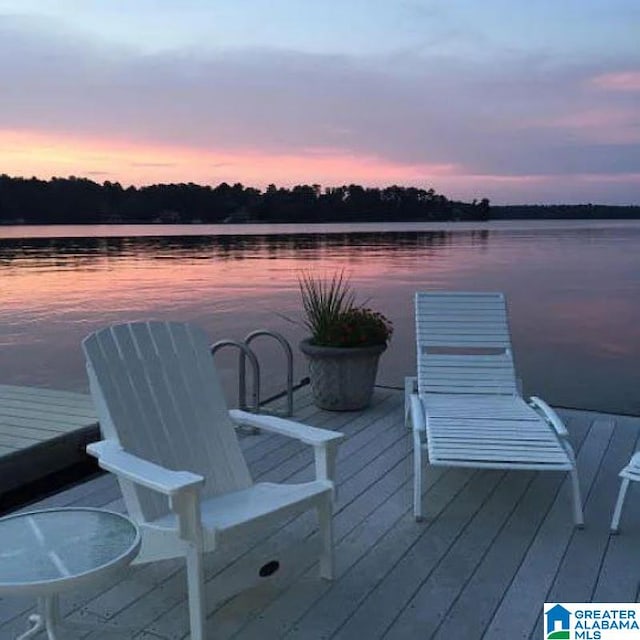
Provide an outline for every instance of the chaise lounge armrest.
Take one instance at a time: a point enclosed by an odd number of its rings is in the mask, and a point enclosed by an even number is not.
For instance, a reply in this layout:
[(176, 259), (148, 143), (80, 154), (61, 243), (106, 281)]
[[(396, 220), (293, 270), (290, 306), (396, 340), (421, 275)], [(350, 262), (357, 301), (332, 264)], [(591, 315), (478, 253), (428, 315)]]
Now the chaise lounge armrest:
[(409, 395), (409, 411), (408, 411), (413, 431), (420, 433), (424, 432), (426, 427), (426, 419), (422, 402), (418, 394), (414, 393)]
[(337, 443), (345, 438), (343, 433), (313, 427), (294, 421), (267, 415), (259, 414), (255, 414), (240, 410), (230, 410), (229, 413), (232, 420), (237, 424), (260, 428), (273, 433), (297, 439), (306, 444), (316, 446), (331, 443)]
[(536, 410), (544, 416), (554, 429), (560, 438), (568, 438), (569, 434), (564, 424), (554, 409), (549, 406), (545, 401), (537, 397), (533, 396), (529, 400), (529, 404)]
[(105, 440), (87, 445), (86, 449), (89, 454), (97, 458), (100, 467), (117, 475), (137, 484), (172, 497), (188, 489), (198, 489), (205, 483), (202, 476), (186, 471), (174, 471), (148, 461), (126, 452), (115, 441)]

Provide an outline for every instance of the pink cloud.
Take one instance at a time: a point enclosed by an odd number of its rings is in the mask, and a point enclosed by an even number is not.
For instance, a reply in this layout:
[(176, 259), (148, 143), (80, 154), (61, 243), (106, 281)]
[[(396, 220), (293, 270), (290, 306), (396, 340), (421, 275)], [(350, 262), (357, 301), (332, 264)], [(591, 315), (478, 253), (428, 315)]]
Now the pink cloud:
[(616, 91), (635, 92), (640, 91), (640, 71), (628, 71), (624, 72), (613, 72), (599, 75), (590, 79), (589, 83), (599, 89)]
[(537, 118), (527, 121), (525, 125), (546, 129), (556, 129), (585, 142), (607, 144), (631, 144), (640, 142), (640, 128), (637, 115), (637, 110), (629, 107), (619, 106), (621, 107), (599, 107), (580, 109), (567, 113), (542, 119)]

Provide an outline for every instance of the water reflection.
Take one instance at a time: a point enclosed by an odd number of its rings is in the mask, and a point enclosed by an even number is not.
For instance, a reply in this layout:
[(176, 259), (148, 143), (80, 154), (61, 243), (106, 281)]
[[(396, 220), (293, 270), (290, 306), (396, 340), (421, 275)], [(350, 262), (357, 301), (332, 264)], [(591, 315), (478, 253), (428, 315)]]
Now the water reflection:
[[(3, 373), (0, 382), (77, 389), (87, 388), (79, 343), (92, 329), (123, 320), (155, 318), (193, 320), (207, 329), (213, 341), (223, 337), (240, 338), (259, 326), (283, 331), (294, 343), (304, 335), (301, 326), (285, 319), (300, 320), (297, 276), (302, 268), (327, 273), (345, 267), (362, 300), (367, 300), (393, 319), (396, 329), (392, 346), (383, 358), (379, 381), (397, 386), (414, 368), (413, 292), (424, 289), (499, 290), (506, 292), (510, 306), (517, 363), (530, 393), (537, 393), (561, 405), (640, 413), (638, 361), (640, 354), (640, 223), (609, 227), (531, 228), (502, 225), (500, 230), (368, 231), (321, 233), (258, 233), (248, 227), (243, 235), (0, 238), (0, 366)], [(234, 388), (235, 357), (222, 356), (220, 362), (229, 392)], [(266, 351), (263, 357), (274, 374), (278, 374), (279, 354)], [(297, 378), (305, 373), (300, 357), (296, 363)]]
[(0, 265), (4, 267), (18, 266), (22, 268), (41, 268), (45, 266), (54, 266), (58, 268), (94, 268), (108, 258), (126, 258), (130, 260), (162, 260), (209, 259), (220, 260), (243, 259), (253, 256), (276, 258), (285, 258), (308, 254), (309, 259), (318, 259), (326, 252), (341, 248), (348, 248), (350, 255), (381, 250), (386, 254), (390, 254), (418, 249), (440, 249), (448, 246), (466, 244), (473, 246), (486, 246), (489, 238), (489, 230), (454, 232), (442, 231), (425, 233), (403, 232), (325, 234), (213, 236), (149, 237), (119, 238), (8, 238), (0, 239)]

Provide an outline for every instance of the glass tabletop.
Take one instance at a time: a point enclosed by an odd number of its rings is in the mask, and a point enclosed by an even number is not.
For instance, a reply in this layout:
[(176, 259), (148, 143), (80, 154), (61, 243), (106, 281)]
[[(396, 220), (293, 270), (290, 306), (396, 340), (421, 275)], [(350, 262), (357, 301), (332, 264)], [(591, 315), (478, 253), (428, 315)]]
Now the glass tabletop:
[(70, 580), (86, 574), (95, 573), (106, 567), (123, 562), (128, 562), (137, 552), (140, 542), (138, 529), (129, 519), (120, 514), (98, 509), (69, 508), (37, 511), (13, 515), (0, 519), (0, 587), (7, 587)]

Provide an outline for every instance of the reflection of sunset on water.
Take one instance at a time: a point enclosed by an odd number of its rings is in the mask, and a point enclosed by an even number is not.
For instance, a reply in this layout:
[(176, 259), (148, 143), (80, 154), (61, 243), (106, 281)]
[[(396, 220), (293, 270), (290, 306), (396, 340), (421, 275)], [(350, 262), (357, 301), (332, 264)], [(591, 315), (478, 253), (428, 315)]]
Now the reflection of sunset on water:
[[(2, 382), (79, 389), (87, 387), (79, 345), (82, 338), (95, 328), (124, 320), (157, 318), (195, 321), (207, 331), (213, 341), (223, 338), (241, 338), (256, 327), (280, 330), (295, 344), (303, 337), (297, 276), (303, 270), (329, 275), (342, 268), (350, 275), (359, 298), (392, 318), (396, 329), (391, 347), (384, 357), (378, 381), (398, 386), (414, 367), (413, 291), (425, 289), (500, 290), (508, 294), (516, 358), (528, 391), (560, 404), (621, 411), (640, 411), (636, 391), (640, 382), (636, 364), (640, 355), (640, 325), (637, 321), (640, 292), (640, 226), (636, 222), (604, 228), (528, 230), (514, 223), (514, 229), (390, 233), (257, 235), (258, 228), (244, 226), (245, 235), (83, 238), (7, 238), (0, 240), (0, 331)], [(228, 391), (235, 396), (236, 354), (221, 354), (220, 361)], [(278, 353), (265, 349), (266, 379), (280, 386)], [(296, 349), (296, 380), (307, 373)]]
[[(435, 234), (426, 242), (410, 238), (389, 247), (389, 238), (377, 239), (373, 236), (322, 238), (310, 236), (282, 237), (208, 238), (177, 238), (97, 241), (92, 249), (83, 248), (85, 241), (58, 240), (53, 244), (33, 240), (16, 243), (13, 251), (9, 242), (5, 240), (3, 276), (9, 285), (2, 296), (4, 311), (24, 308), (24, 292), (28, 291), (31, 306), (52, 309), (73, 307), (84, 302), (89, 290), (93, 296), (92, 309), (109, 311), (120, 307), (146, 309), (151, 304), (159, 306), (210, 294), (213, 289), (232, 298), (264, 298), (266, 292), (297, 290), (297, 275), (303, 268), (329, 274), (344, 267), (356, 281), (378, 280), (381, 275), (378, 260), (393, 254), (399, 271), (413, 272), (413, 250), (421, 246), (426, 256), (439, 254), (453, 240), (451, 234)], [(457, 269), (455, 260), (436, 260), (430, 267), (431, 277)], [(482, 233), (459, 234), (455, 242), (460, 249), (461, 243), (476, 244), (482, 240)], [(470, 253), (465, 259), (466, 269), (479, 259), (486, 261), (482, 254)]]

